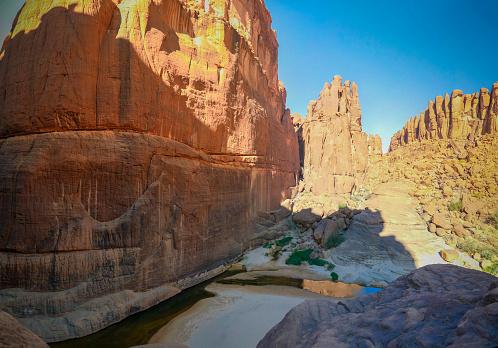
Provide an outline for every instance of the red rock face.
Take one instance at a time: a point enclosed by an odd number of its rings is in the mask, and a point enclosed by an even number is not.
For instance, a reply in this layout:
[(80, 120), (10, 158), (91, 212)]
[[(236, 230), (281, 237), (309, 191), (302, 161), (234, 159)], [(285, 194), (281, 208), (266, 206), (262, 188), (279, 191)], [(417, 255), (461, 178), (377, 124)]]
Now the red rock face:
[(271, 18), (262, 0), (250, 1), (131, 0), (123, 2), (106, 0), (76, 1), (67, 7), (55, 7), (51, 1), (28, 0), (19, 14), (0, 55), (0, 257), (0, 308), (13, 314), (45, 340), (54, 341), (88, 334), (152, 305), (209, 276), (191, 278), (194, 274), (212, 269), (238, 254), (256, 238), (258, 216), (278, 208), (293, 186), (299, 171), (298, 147), (289, 112), (285, 107), (285, 91), (279, 83), (277, 73), (277, 40), (271, 26)]
[[(306, 119), (302, 123), (302, 139), (304, 146), (304, 180), (306, 189), (316, 194), (328, 193), (333, 194), (351, 193), (355, 186), (360, 184), (367, 169), (370, 152), (374, 156), (382, 155), (380, 137), (374, 138), (369, 141), (366, 133), (362, 132), (361, 113), (357, 84), (346, 81), (343, 85), (341, 77), (335, 76), (331, 84), (326, 83), (318, 99), (310, 102)], [(296, 118), (294, 123), (300, 124)]]
[(498, 81), (493, 86), (491, 95), (487, 88), (481, 88), (480, 93), (465, 94), (460, 90), (454, 90), (450, 97), (447, 93), (445, 97), (437, 96), (434, 101), (430, 101), (427, 109), (418, 116), (411, 118), (405, 125), (402, 130), (398, 131), (391, 139), (390, 150), (394, 150), (400, 146), (411, 143), (415, 141), (421, 141), (429, 139), (445, 139), (472, 140), (484, 134), (492, 134), (498, 131), (497, 121), (498, 115)]

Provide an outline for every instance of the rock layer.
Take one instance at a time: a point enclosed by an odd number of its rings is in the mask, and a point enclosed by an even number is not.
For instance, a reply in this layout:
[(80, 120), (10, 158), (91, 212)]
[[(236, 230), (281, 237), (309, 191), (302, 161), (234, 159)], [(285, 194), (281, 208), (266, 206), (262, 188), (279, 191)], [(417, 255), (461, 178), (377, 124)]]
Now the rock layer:
[(495, 347), (498, 343), (498, 278), (485, 273), (449, 265), (431, 265), (417, 270), (406, 276), (401, 277), (384, 290), (374, 295), (350, 300), (311, 300), (297, 306), (289, 312), (281, 322), (269, 331), (259, 343), (257, 348), (272, 347), (345, 347), (358, 346), (381, 347), (419, 346), (432, 347)]
[(481, 88), (479, 93), (465, 94), (460, 90), (454, 90), (451, 94), (451, 96), (447, 94), (443, 97), (439, 96), (429, 102), (427, 109), (419, 115), (411, 118), (407, 122), (403, 128), (392, 137), (390, 145), (390, 150), (394, 150), (400, 146), (408, 144), (416, 141), (421, 141), (429, 139), (449, 139), (472, 140), (484, 134), (492, 134), (498, 132), (498, 126), (497, 122), (498, 114), (498, 82), (493, 84), (491, 94), (487, 88)]
[(316, 194), (328, 193), (335, 194), (350, 193), (362, 180), (366, 172), (370, 153), (377, 155), (381, 152), (380, 138), (374, 137), (369, 141), (367, 134), (362, 132), (361, 111), (357, 84), (346, 81), (343, 85), (341, 76), (334, 76), (332, 83), (326, 83), (317, 100), (309, 102), (307, 118), (302, 122), (302, 141), (304, 145), (304, 167), (303, 176), (306, 189)]
[(285, 109), (285, 90), (277, 79), (277, 43), (269, 14), (262, 0), (248, 1), (132, 0), (48, 1), (28, 0), (20, 11), (0, 54), (0, 248), (0, 308), (18, 317), (21, 322), (50, 342), (88, 334), (151, 306), (214, 274), (220, 265), (239, 254), (257, 235), (261, 218), (273, 220), (281, 214), (269, 215), (289, 193), (299, 172), (298, 147), (289, 111)]

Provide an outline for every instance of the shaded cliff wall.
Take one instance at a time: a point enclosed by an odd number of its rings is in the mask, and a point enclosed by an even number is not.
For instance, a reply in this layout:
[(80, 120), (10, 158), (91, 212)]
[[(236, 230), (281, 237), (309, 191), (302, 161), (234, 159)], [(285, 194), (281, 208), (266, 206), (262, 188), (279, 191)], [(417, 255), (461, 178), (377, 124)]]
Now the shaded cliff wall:
[(148, 307), (213, 274), (208, 272), (198, 277), (194, 275), (214, 268), (240, 253), (257, 236), (259, 216), (279, 208), (299, 173), (298, 147), (289, 112), (285, 107), (285, 90), (277, 79), (278, 45), (264, 1), (219, 0), (211, 1), (175, 0), (88, 0), (50, 1), (28, 0), (20, 11), (0, 54), (0, 245), (0, 308), (16, 316), (22, 323), (50, 342), (88, 334)]

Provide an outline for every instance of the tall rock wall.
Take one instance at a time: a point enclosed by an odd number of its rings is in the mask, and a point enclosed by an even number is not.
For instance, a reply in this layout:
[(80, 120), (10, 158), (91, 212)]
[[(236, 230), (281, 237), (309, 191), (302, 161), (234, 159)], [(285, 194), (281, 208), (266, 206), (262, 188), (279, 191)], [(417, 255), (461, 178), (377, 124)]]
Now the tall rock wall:
[(362, 131), (361, 112), (357, 84), (346, 81), (343, 85), (341, 76), (334, 76), (332, 83), (326, 83), (317, 100), (309, 103), (307, 116), (300, 126), (302, 130), (302, 140), (304, 145), (303, 174), (306, 189), (316, 194), (328, 193), (333, 194), (351, 193), (353, 189), (361, 183), (369, 162), (369, 153), (377, 155), (382, 153), (380, 137), (373, 137), (369, 140), (368, 135)]
[(20, 11), (0, 54), (0, 257), (0, 308), (16, 316), (22, 323), (49, 342), (88, 334), (151, 306), (214, 274), (210, 271), (240, 253), (257, 236), (259, 217), (279, 208), (299, 173), (298, 144), (289, 113), (285, 108), (285, 91), (277, 79), (278, 44), (264, 0), (63, 0), (52, 1), (28, 0)]
[(394, 150), (400, 146), (408, 144), (416, 141), (421, 141), (429, 139), (447, 139), (470, 140), (485, 134), (492, 134), (498, 132), (498, 126), (497, 122), (498, 114), (498, 82), (493, 84), (491, 94), (487, 88), (481, 88), (479, 93), (465, 94), (460, 90), (454, 90), (451, 95), (446, 94), (444, 97), (438, 96), (434, 100), (429, 102), (428, 107), (425, 111), (407, 121), (403, 129), (399, 131), (392, 137), (390, 145), (390, 150)]

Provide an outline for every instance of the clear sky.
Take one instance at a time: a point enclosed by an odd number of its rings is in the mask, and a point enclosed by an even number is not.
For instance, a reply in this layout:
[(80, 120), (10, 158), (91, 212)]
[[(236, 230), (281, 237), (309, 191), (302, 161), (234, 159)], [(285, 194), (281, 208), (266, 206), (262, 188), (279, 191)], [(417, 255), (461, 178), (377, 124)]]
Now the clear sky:
[[(324, 83), (331, 80), (335, 74), (358, 83), (363, 113), (364, 131), (381, 134), (385, 148), (392, 134), (403, 126), (408, 118), (423, 111), (431, 98), (459, 88), (466, 92), (475, 92), (481, 87), (490, 88), (493, 82), (498, 81), (498, 1), (492, 0), (353, 0), (266, 0), (279, 41), (279, 72), (288, 92), (288, 105), (292, 111), (305, 115), (308, 101), (317, 97)], [(20, 0), (0, 0), (0, 35), (3, 39), (10, 30), (12, 20), (24, 1)]]
[(423, 111), (430, 99), (458, 88), (469, 93), (484, 87), (490, 88), (493, 82), (498, 81), (498, 0), (398, 0), (394, 1), (352, 0), (266, 0), (279, 41), (279, 74), (288, 91), (287, 103), (291, 110), (305, 115), (308, 101), (317, 97), (325, 81), (330, 81), (335, 74), (358, 83), (365, 132), (381, 134), (385, 148), (393, 133), (402, 127), (408, 118)]
[(25, 1), (23, 0), (0, 0), (0, 44), (1, 44), (10, 31), (13, 21), (17, 13)]

